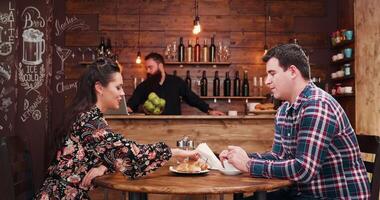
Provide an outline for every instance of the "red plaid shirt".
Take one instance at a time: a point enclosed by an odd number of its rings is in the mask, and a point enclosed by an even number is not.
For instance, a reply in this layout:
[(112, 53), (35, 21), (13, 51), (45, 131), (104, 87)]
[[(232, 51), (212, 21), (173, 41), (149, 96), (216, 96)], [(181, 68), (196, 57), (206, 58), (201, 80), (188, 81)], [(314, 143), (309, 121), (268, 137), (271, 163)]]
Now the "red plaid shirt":
[(355, 133), (344, 111), (337, 101), (327, 93), (314, 85), (313, 83), (309, 83), (297, 98), (294, 104), (285, 103), (280, 107), (275, 120), (275, 134), (273, 147), (271, 152), (261, 154), (255, 153), (248, 155), (251, 157), (250, 170), (251, 175), (255, 177), (259, 177), (288, 179), (294, 181), (295, 185), (291, 189), (299, 195), (325, 199), (369, 199), (370, 194), (369, 183), (366, 170), (362, 160), (360, 156), (360, 152)]

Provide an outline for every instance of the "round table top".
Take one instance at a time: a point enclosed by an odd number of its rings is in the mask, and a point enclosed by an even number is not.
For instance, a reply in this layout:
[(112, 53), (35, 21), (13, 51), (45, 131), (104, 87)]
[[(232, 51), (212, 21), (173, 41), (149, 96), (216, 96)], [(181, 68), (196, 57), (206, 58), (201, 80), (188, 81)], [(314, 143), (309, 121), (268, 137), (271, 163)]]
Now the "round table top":
[(95, 185), (111, 189), (128, 192), (140, 192), (162, 194), (213, 194), (240, 193), (262, 191), (266, 191), (289, 186), (293, 183), (288, 180), (257, 178), (250, 177), (249, 174), (242, 174), (235, 176), (227, 176), (215, 170), (210, 170), (206, 175), (178, 175), (170, 172), (168, 166), (164, 166), (156, 171), (144, 177), (133, 180), (129, 179), (121, 173), (115, 173), (95, 178), (94, 181)]

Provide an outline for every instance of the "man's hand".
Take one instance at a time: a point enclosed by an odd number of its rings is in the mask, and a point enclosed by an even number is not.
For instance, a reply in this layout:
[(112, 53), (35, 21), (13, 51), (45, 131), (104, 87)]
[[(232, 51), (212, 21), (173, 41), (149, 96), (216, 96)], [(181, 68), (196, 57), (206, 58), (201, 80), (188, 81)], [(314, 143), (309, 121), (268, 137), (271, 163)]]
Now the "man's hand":
[[(249, 172), (249, 168), (248, 168), (247, 164), (250, 160), (250, 159), (247, 154), (241, 147), (233, 146), (228, 146), (228, 150), (227, 157), (229, 163), (230, 163), (236, 168), (243, 172)], [(221, 155), (223, 153), (222, 151)]]
[(129, 113), (133, 113), (133, 110), (129, 107), (127, 105), (127, 112)]
[(209, 115), (220, 116), (222, 116), (226, 114), (220, 111), (214, 110), (209, 110), (208, 113)]
[(94, 168), (90, 169), (88, 173), (85, 176), (82, 181), (81, 186), (86, 188), (90, 186), (91, 185), (91, 181), (96, 177), (103, 175), (107, 170), (107, 168), (105, 166), (101, 165), (101, 166)]

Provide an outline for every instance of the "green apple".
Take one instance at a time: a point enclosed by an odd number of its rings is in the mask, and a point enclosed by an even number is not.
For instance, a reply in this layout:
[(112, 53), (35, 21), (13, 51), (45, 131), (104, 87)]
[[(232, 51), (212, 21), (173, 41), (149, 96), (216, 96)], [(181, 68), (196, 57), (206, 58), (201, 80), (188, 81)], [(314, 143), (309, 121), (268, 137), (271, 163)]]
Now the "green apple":
[(152, 105), (159, 106), (160, 104), (160, 99), (161, 98), (157, 97), (155, 98), (151, 100), (150, 101), (154, 104)]
[(153, 114), (157, 115), (161, 113), (161, 109), (158, 107), (156, 107), (153, 112)]
[(147, 100), (144, 104), (145, 105), (143, 105), (146, 110), (150, 112), (153, 112), (155, 108), (155, 107), (151, 101)]
[(159, 103), (159, 107), (164, 108), (166, 104), (166, 103), (165, 99), (160, 98)]
[(148, 95), (148, 99), (151, 101), (153, 101), (153, 99), (158, 98), (159, 98), (156, 93), (152, 92)]

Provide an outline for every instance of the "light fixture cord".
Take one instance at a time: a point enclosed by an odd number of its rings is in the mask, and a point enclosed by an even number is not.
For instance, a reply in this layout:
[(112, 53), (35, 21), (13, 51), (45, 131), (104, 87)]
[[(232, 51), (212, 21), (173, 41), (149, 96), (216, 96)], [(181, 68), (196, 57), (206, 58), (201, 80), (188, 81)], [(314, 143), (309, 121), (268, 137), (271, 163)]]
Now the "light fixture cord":
[(267, 6), (267, 1), (265, 1), (265, 30), (264, 35), (265, 45), (266, 48), (267, 44), (267, 19), (268, 15), (267, 17), (268, 14), (267, 9), (268, 11)]
[(141, 26), (140, 17), (140, 13), (141, 1), (139, 1), (138, 14), (138, 50), (140, 53), (140, 36)]

